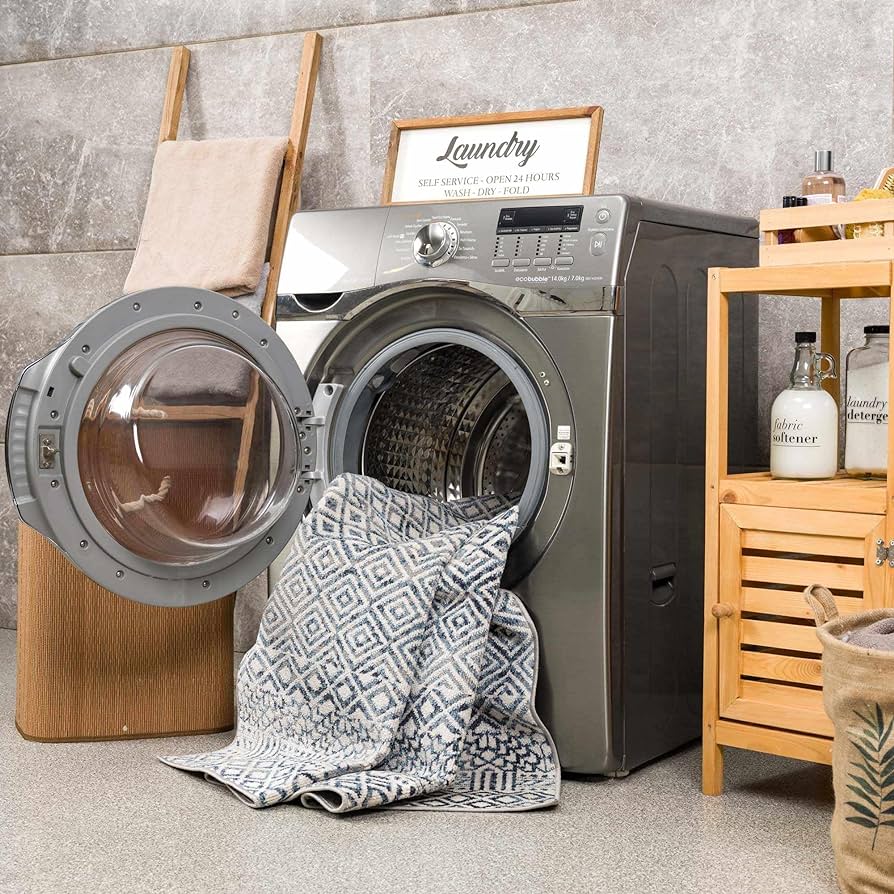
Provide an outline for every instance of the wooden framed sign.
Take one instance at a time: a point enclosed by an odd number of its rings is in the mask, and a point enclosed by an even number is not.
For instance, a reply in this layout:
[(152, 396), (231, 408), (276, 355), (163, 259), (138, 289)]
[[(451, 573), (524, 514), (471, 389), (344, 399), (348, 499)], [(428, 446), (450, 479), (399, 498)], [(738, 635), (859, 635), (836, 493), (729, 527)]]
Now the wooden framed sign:
[(592, 193), (594, 189), (603, 114), (602, 106), (585, 107), (456, 117), (399, 120), (392, 122), (381, 203), (390, 204), (517, 197), (541, 197)]

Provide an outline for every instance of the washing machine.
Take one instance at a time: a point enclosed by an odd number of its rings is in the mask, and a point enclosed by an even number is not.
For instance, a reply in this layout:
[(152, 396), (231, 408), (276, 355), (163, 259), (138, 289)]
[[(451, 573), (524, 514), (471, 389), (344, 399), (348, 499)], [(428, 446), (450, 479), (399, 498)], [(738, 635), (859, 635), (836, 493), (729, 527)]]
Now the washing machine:
[[(318, 488), (342, 471), (363, 472), (393, 487), (446, 500), (494, 492), (519, 505), (520, 522), (503, 583), (520, 594), (536, 621), (542, 654), (537, 706), (555, 738), (564, 770), (586, 774), (621, 774), (700, 736), (703, 603), (704, 425), (707, 267), (755, 265), (757, 246), (755, 221), (616, 195), (572, 198), (439, 204), (298, 213), (291, 223), (278, 293), (278, 330), (305, 373), (320, 426)], [(731, 465), (753, 467), (757, 408), (757, 308), (733, 300), (731, 360)]]
[[(373, 476), (394, 488), (444, 499), (494, 493), (519, 506), (520, 520), (503, 583), (521, 595), (536, 623), (542, 648), (537, 708), (552, 731), (566, 772), (620, 775), (699, 736), (700, 729), (703, 542), (705, 302), (707, 267), (752, 265), (757, 251), (755, 221), (613, 195), (300, 212), (291, 221), (278, 288), (278, 332), (222, 295), (190, 288), (164, 288), (126, 296), (97, 312), (54, 352), (26, 369), (9, 409), (6, 445), (10, 489), (22, 519), (56, 543), (81, 570), (112, 592), (157, 605), (192, 605), (232, 592), (273, 562), (273, 580), (298, 521), (332, 477), (349, 470)], [(745, 448), (756, 441), (756, 313), (747, 304), (732, 301), (730, 465), (748, 466)]]

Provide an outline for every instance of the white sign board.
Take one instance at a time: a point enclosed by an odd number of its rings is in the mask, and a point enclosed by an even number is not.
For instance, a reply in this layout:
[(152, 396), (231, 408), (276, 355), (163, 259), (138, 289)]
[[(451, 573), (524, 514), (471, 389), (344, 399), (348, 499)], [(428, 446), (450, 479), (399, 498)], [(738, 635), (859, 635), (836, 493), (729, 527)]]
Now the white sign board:
[(389, 195), (387, 174), (384, 200), (391, 203), (445, 201), (513, 197), (529, 197), (579, 194), (592, 191), (599, 133), (593, 134), (595, 116), (588, 115), (536, 120), (503, 121), (488, 123), (417, 126), (400, 130)]

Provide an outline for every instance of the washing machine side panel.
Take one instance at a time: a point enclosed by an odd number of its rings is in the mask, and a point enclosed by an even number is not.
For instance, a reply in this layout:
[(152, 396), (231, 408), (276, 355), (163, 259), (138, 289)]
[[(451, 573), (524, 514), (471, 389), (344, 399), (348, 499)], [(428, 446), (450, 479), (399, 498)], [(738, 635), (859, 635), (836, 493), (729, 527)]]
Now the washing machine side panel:
[[(623, 524), (619, 554), (623, 569), (617, 616), (626, 769), (642, 764), (697, 738), (701, 733), (703, 574), (706, 293), (708, 265), (747, 266), (755, 262), (756, 239), (645, 221), (639, 227), (625, 286)], [(736, 442), (731, 445), (731, 457), (739, 457), (755, 439), (756, 392), (743, 372), (741, 348), (731, 344), (730, 395)], [(733, 302), (730, 327), (749, 344), (755, 331), (753, 318), (743, 316), (743, 304)]]
[[(579, 314), (530, 317), (526, 320), (550, 352), (568, 389), (573, 414), (574, 464), (572, 489), (560, 527), (536, 566), (515, 587), (533, 615), (540, 634), (542, 662), (538, 690), (538, 710), (555, 738), (563, 770), (589, 774), (611, 774), (622, 766), (616, 747), (617, 717), (612, 697), (609, 613), (609, 532), (611, 527), (609, 488), (610, 395), (612, 388), (612, 364), (617, 320), (611, 314)], [(563, 420), (553, 420), (553, 437)]]

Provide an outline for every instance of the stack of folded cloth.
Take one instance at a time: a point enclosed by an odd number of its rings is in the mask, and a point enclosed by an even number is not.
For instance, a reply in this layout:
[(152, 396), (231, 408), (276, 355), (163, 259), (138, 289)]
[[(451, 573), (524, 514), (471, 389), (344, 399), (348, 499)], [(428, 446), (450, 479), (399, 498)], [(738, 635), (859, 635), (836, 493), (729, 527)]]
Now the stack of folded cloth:
[(888, 617), (877, 621), (857, 630), (846, 633), (841, 637), (842, 641), (858, 647), (883, 651), (894, 651), (894, 617)]

